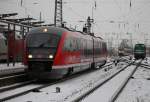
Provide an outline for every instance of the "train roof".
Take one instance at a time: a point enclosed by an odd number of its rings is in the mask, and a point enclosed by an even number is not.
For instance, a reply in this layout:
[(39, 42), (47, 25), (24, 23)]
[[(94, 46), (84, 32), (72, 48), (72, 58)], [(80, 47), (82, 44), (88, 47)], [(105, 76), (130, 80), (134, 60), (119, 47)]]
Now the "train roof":
[(139, 44), (134, 44), (137, 45), (146, 45), (142, 43), (137, 43)]
[(39, 33), (43, 33), (45, 28), (46, 29), (48, 30), (44, 33), (48, 32), (46, 33), (52, 33), (57, 34), (61, 36), (62, 33), (65, 32), (70, 32), (68, 31), (72, 32), (76, 32), (80, 33), (84, 35), (88, 35), (88, 34), (80, 31), (72, 30), (68, 28), (64, 28), (52, 26), (45, 26), (41, 27), (36, 27), (32, 28), (28, 34)]
[(64, 28), (52, 26), (44, 26), (42, 27), (36, 27), (31, 29), (29, 33), (30, 34), (35, 33), (39, 34), (37, 33), (43, 33), (45, 28), (46, 29), (48, 30), (44, 33), (48, 32), (46, 33), (51, 33), (60, 35), (61, 36), (63, 32), (69, 32), (70, 31), (71, 32), (80, 33), (80, 34), (89, 36), (94, 37), (94, 38), (104, 40), (100, 37), (93, 36), (83, 32), (69, 29), (70, 28)]
[(145, 44), (139, 43), (141, 44), (135, 44), (135, 48), (138, 47), (146, 47)]
[(44, 26), (42, 27), (36, 27), (31, 29), (29, 33), (29, 34), (36, 33), (44, 33), (42, 32), (47, 33), (52, 33), (60, 35), (64, 32), (67, 31), (66, 29), (52, 26)]

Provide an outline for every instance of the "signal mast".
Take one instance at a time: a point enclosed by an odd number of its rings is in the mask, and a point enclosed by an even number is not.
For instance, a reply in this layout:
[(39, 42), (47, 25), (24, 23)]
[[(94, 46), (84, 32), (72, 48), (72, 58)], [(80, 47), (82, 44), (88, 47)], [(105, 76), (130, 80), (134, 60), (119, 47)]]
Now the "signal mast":
[[(57, 27), (64, 27), (63, 18), (63, 13), (62, 0), (55, 0), (55, 10), (54, 21), (54, 25)], [(89, 34), (94, 36), (94, 33), (91, 32), (91, 26), (94, 21), (93, 17), (92, 18), (91, 20), (90, 15), (87, 19), (87, 21), (84, 28), (83, 27), (83, 31)], [(93, 12), (92, 15), (93, 16)]]

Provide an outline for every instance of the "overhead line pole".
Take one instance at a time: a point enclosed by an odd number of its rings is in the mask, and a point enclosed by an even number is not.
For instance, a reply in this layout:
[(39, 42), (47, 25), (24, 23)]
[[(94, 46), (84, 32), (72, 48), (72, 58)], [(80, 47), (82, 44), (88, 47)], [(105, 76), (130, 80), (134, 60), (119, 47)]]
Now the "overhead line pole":
[(54, 22), (55, 26), (62, 27), (63, 23), (63, 15), (62, 4), (62, 0), (55, 0), (55, 11)]

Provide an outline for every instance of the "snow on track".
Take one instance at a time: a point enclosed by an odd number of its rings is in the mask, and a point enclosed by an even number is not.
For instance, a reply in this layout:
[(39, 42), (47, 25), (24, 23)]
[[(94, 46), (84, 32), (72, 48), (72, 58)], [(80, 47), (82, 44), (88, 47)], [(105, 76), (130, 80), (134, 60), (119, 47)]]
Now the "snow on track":
[(119, 98), (114, 102), (150, 102), (150, 69), (147, 69), (140, 67), (136, 72), (133, 77), (129, 82), (124, 89), (124, 91), (120, 94)]
[(118, 88), (120, 88), (124, 82), (135, 68), (135, 67), (136, 66), (132, 65), (130, 66), (122, 72), (120, 73), (115, 77), (109, 81), (101, 87), (95, 91), (87, 97), (86, 98), (81, 101), (83, 102), (109, 102), (114, 94), (118, 91)]
[[(111, 69), (109, 71), (99, 70), (96, 71), (73, 79), (57, 84), (51, 86), (40, 90), (40, 92), (30, 92), (30, 93), (23, 96), (18, 97), (14, 99), (8, 100), (11, 102), (20, 102), (20, 99), (23, 102), (29, 102), (27, 101), (38, 102), (70, 102), (78, 97), (82, 94), (84, 93), (95, 86), (96, 85), (106, 79), (113, 74), (117, 72), (116, 71), (121, 69), (122, 68), (128, 64), (121, 64), (120, 62), (120, 65), (116, 67), (113, 65)], [(56, 93), (56, 87), (60, 87), (60, 93)], [(109, 67), (111, 67), (110, 65)]]
[(12, 90), (7, 91), (0, 93), (0, 99), (10, 96), (11, 96), (18, 93), (23, 92), (27, 90), (35, 88), (40, 86), (42, 85), (38, 85), (33, 84), (26, 86), (22, 87)]

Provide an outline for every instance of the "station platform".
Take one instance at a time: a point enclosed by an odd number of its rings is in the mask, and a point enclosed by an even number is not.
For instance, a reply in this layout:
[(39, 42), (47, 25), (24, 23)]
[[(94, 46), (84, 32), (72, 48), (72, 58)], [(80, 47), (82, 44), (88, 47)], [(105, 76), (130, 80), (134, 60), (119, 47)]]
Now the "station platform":
[(8, 67), (7, 63), (0, 63), (0, 76), (7, 75), (7, 74), (11, 74), (20, 72), (24, 72), (24, 70), (28, 67), (26, 66), (25, 66), (21, 63), (15, 63), (14, 67), (12, 63), (10, 63)]

